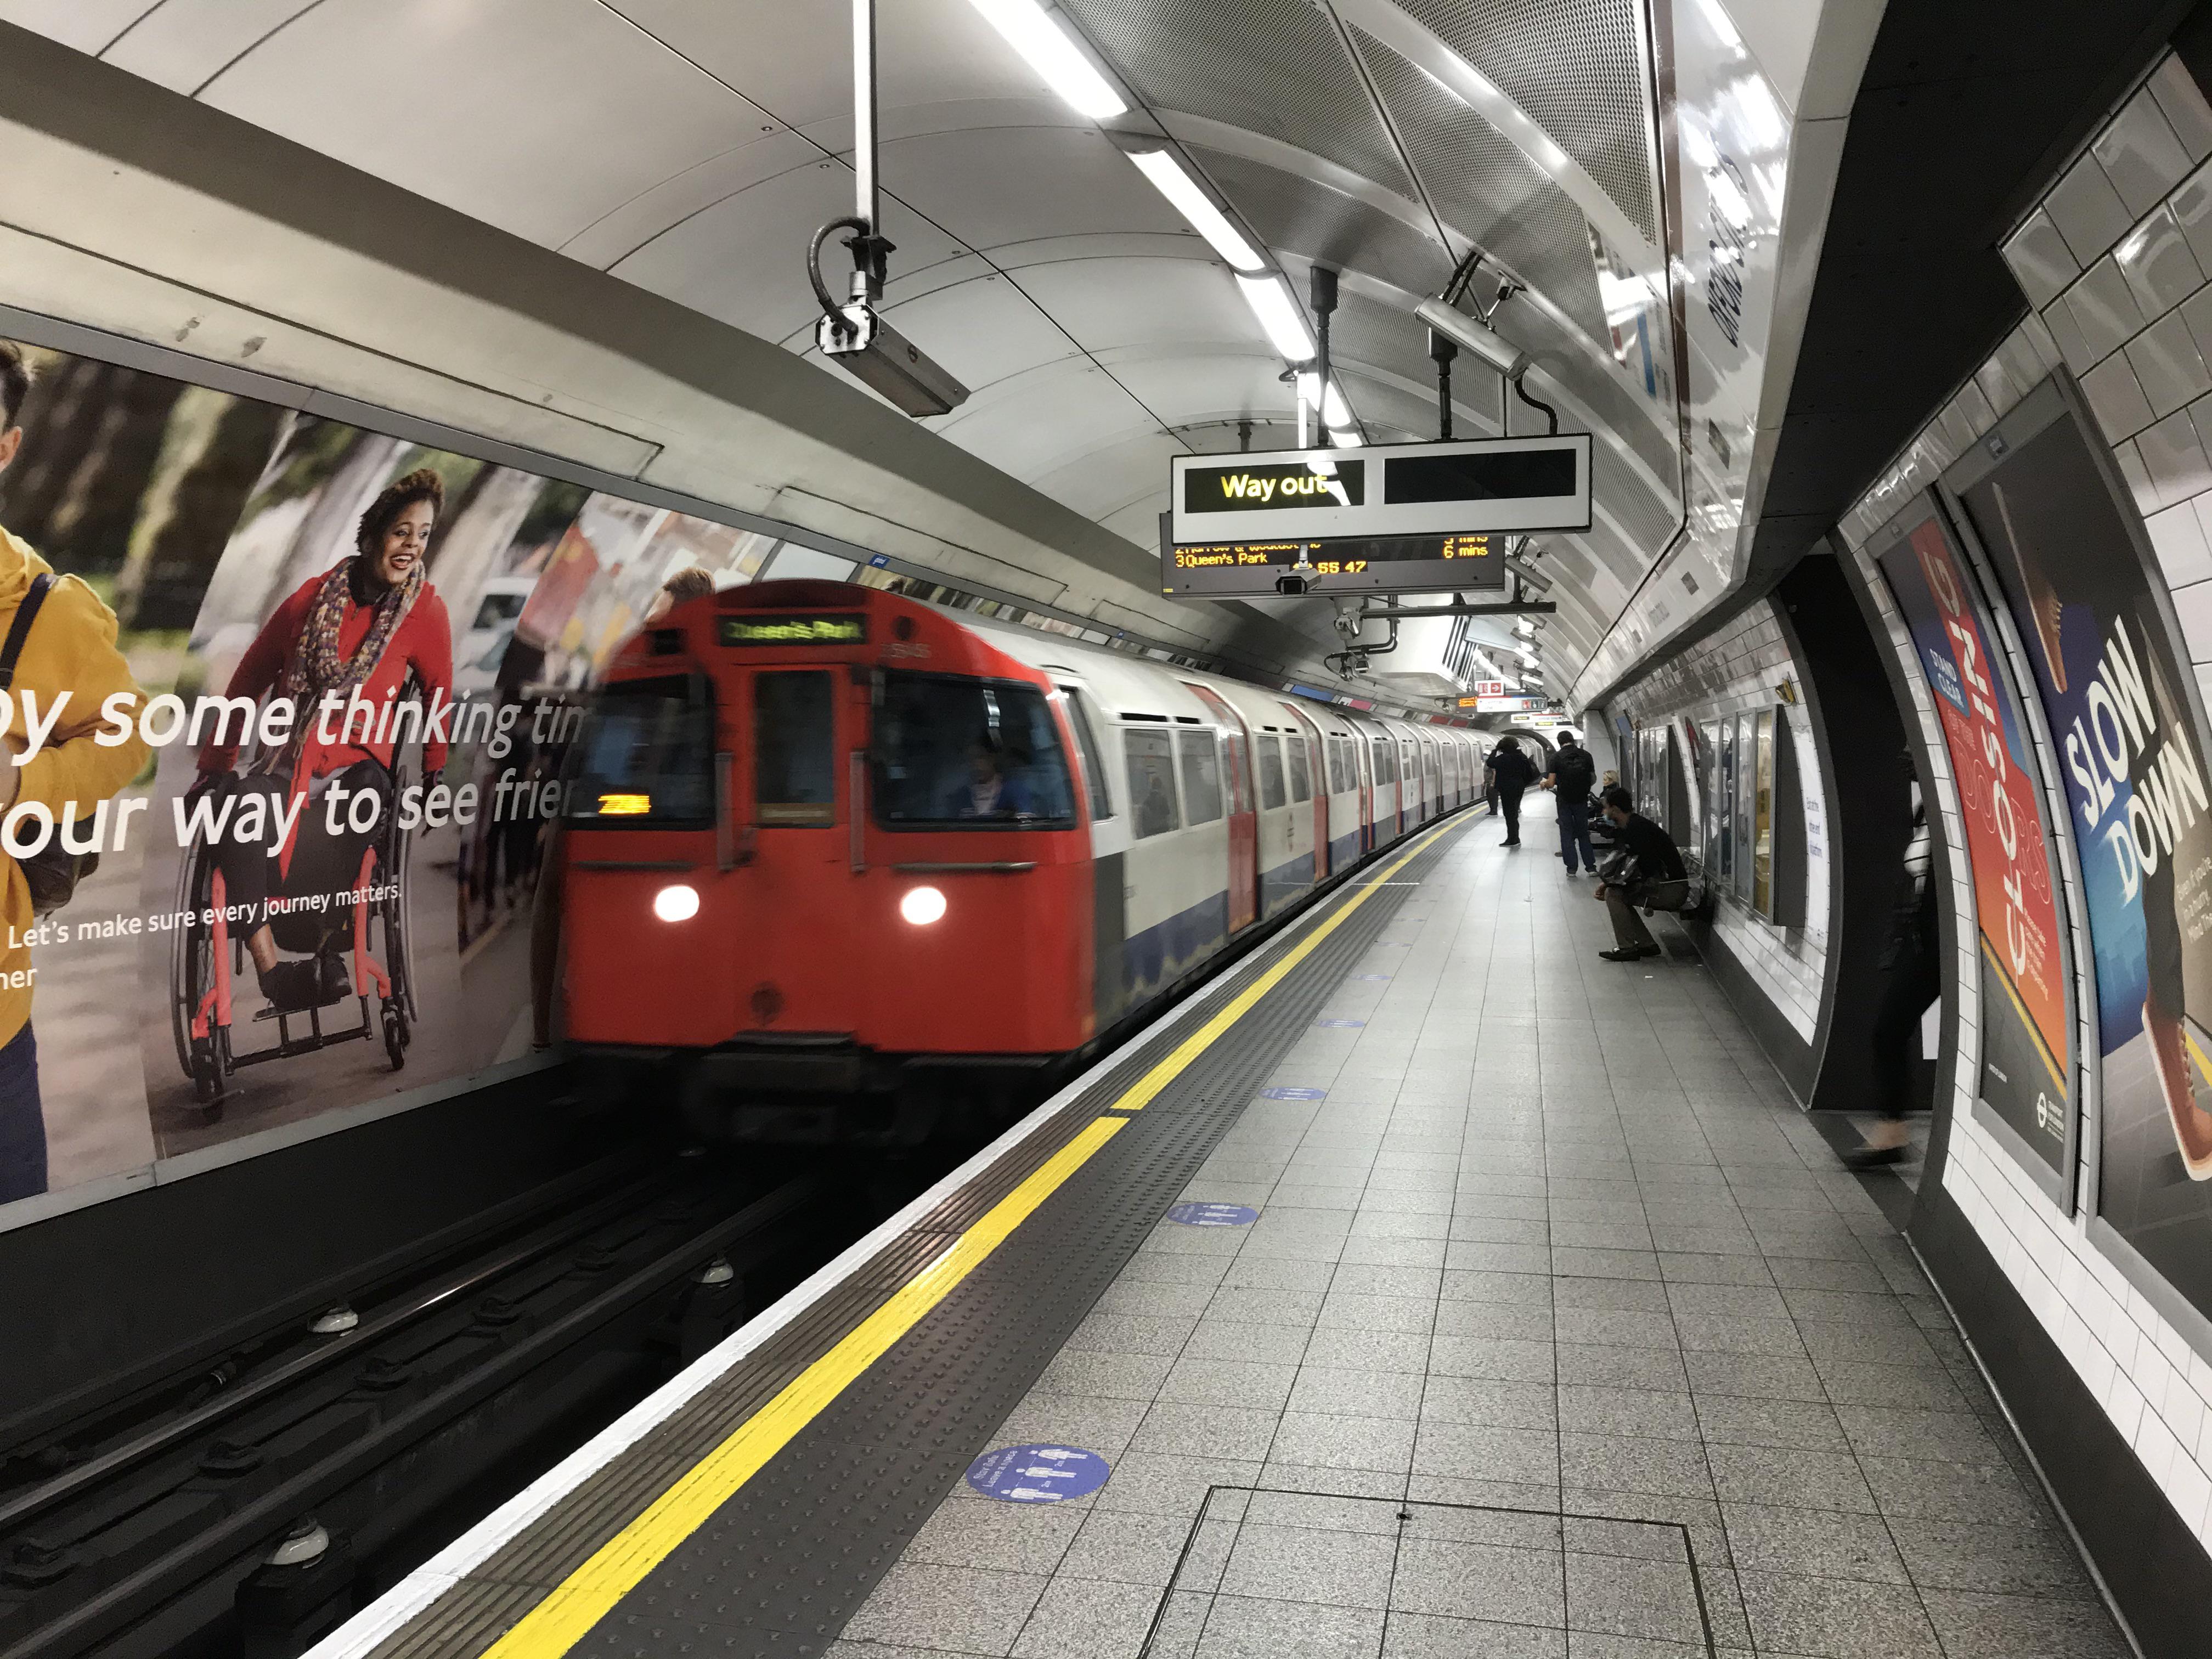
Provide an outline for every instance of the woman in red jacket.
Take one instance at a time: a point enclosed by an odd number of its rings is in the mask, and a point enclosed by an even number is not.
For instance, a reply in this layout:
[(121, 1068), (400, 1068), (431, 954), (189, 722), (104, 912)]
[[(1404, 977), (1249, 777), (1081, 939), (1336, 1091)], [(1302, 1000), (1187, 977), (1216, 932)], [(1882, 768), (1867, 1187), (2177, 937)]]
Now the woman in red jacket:
[[(302, 585), (276, 610), (240, 660), (227, 689), (229, 697), (285, 696), (296, 710), (289, 742), (265, 749), (242, 776), (232, 777), (237, 746), (210, 744), (198, 758), (203, 787), (264, 795), (275, 823), (296, 816), (281, 844), (219, 841), (216, 849), (228, 904), (252, 906), (239, 923), (264, 996), (279, 1010), (297, 1011), (340, 1001), (351, 992), (343, 948), (352, 922), (349, 905), (289, 914), (287, 933), (294, 948), (313, 952), (308, 960), (282, 959), (267, 902), (344, 892), (362, 880), (363, 859), (393, 805), (391, 776), (406, 734), (423, 728), (392, 708), (411, 670), (425, 700), (452, 695), (451, 631), (445, 606), (425, 577), (428, 544), (445, 501), (442, 481), (428, 469), (411, 472), (385, 489), (360, 520), (355, 555)], [(380, 798), (376, 815), (363, 830), (350, 799), (367, 790)], [(434, 738), (425, 744), (425, 775), (434, 775), (446, 763), (447, 744)]]

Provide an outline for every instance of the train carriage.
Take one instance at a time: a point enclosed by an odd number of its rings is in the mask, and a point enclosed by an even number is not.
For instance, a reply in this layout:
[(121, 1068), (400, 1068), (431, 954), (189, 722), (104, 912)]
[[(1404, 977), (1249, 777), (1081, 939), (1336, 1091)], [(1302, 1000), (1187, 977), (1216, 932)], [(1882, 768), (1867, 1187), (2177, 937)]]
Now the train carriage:
[(1212, 959), (1311, 896), (1325, 883), (1446, 809), (1439, 746), (1457, 737), (1314, 703), (1250, 684), (1086, 647), (1065, 636), (952, 615), (879, 590), (824, 582), (768, 582), (688, 602), (623, 648), (595, 701), (572, 768), (564, 854), (566, 1035), (585, 1053), (648, 1076), (678, 1097), (697, 1128), (720, 1136), (782, 1141), (913, 1143), (953, 1115), (999, 1110), (1207, 969)]

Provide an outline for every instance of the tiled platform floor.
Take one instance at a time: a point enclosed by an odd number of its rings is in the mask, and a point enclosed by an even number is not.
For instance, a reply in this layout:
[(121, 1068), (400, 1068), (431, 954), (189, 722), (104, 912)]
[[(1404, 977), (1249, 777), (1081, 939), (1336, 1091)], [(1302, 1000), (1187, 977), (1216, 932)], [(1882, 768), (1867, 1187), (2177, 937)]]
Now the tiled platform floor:
[[(1255, 1100), (1187, 1194), (1259, 1208), (1249, 1228), (1161, 1226), (1000, 1431), (1000, 1443), (1059, 1440), (1107, 1454), (1115, 1470), (1096, 1495), (1053, 1506), (1000, 1504), (958, 1487), (848, 1627), (832, 1659), (955, 1653), (1051, 1659), (1687, 1659), (1708, 1652), (1859, 1659), (2121, 1659), (2126, 1651), (1943, 1312), (1900, 1239), (1794, 1105), (1703, 969), (1680, 959), (1612, 965), (1595, 955), (1611, 936), (1589, 881), (1565, 877), (1540, 805), (1516, 854), (1485, 823), (1462, 839), (1326, 1011), (1364, 1027), (1313, 1029), (1274, 1081), (1327, 1090), (1321, 1102)], [(1703, 1618), (1688, 1617), (1692, 1552)]]

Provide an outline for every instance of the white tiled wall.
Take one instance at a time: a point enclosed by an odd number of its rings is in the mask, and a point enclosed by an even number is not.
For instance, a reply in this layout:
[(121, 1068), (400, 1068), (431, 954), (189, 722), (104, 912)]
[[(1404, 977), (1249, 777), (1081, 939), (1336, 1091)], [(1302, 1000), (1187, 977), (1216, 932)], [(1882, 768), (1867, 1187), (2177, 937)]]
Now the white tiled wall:
[[(1910, 678), (1952, 845), (1963, 845), (1956, 793), (1917, 656), (1863, 548), (1867, 538), (2062, 360), (2075, 374), (2130, 483), (2173, 595), (2201, 683), (2212, 672), (2212, 108), (2179, 61), (2170, 57), (2126, 101), (2004, 250), (2033, 311), (1844, 518), (1844, 535), (1885, 613), (1893, 647)], [(1969, 1109), (1978, 1071), (1978, 968), (1971, 936), (1961, 939), (1957, 973), (1960, 1029), (1946, 1188), (2187, 1526), (2212, 1550), (2212, 1364), (2100, 1253), (2087, 1229), (2094, 1194), (2085, 1190), (2075, 1216), (2063, 1217)], [(1969, 879), (1960, 871), (1955, 914), (1974, 915)]]
[[(1753, 979), (1770, 991), (1775, 1006), (1804, 1041), (1812, 1042), (1816, 1030), (1826, 965), (1828, 886), (1825, 799), (1808, 708), (1801, 702), (1783, 707), (1795, 748), (1807, 820), (1808, 899), (1806, 926), (1796, 929), (1777, 927), (1729, 894), (1722, 895), (1713, 930)], [(1771, 603), (1763, 599), (1709, 639), (1658, 668), (1620, 695), (1614, 706), (1637, 726), (1657, 726), (1685, 716), (1695, 721), (1777, 707), (1781, 683), (1802, 683)]]

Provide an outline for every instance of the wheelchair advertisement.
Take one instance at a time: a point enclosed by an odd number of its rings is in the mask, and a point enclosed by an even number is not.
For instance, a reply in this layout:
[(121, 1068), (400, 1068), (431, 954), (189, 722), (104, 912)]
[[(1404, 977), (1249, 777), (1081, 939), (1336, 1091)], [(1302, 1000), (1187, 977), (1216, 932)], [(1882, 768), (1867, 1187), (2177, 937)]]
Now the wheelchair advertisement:
[(582, 696), (598, 666), (672, 593), (749, 580), (773, 544), (755, 535), (364, 429), (102, 362), (0, 340), (0, 1226), (15, 1202), (81, 1188), (88, 1199), (154, 1180), (164, 1162), (475, 1075), (529, 1055), (533, 1042), (531, 914)]

